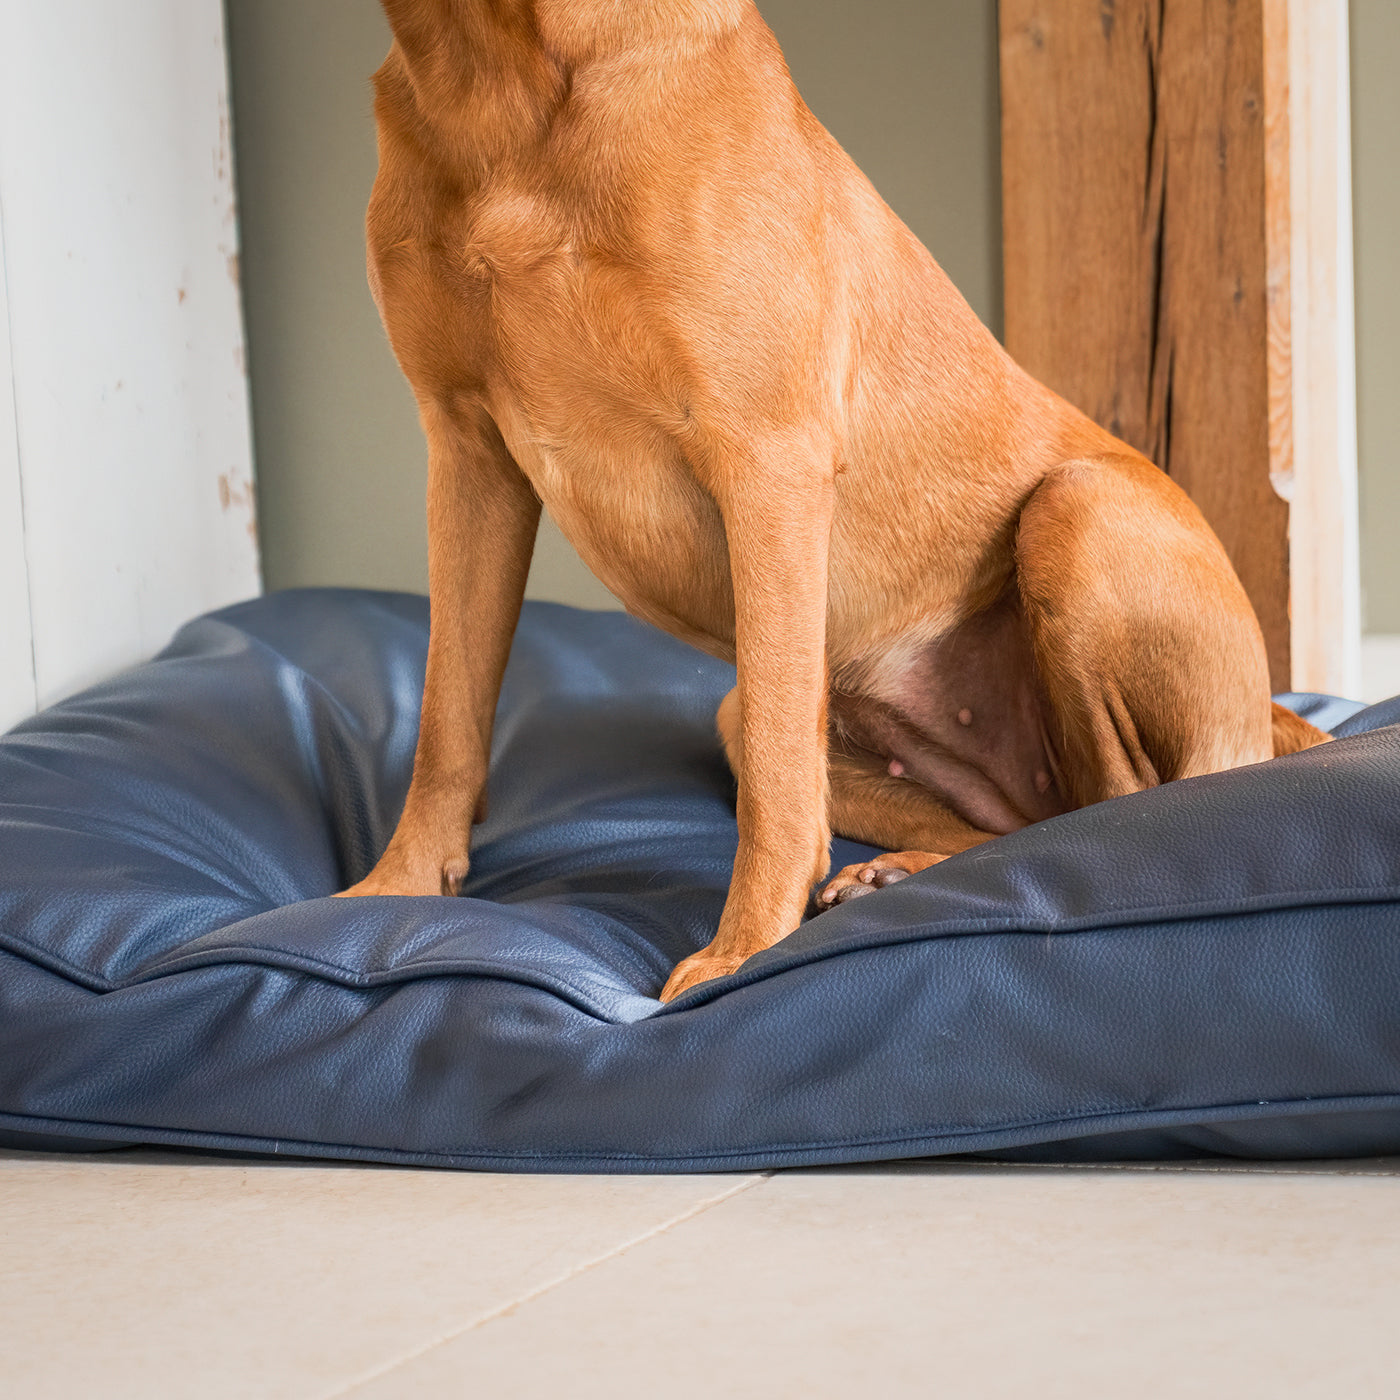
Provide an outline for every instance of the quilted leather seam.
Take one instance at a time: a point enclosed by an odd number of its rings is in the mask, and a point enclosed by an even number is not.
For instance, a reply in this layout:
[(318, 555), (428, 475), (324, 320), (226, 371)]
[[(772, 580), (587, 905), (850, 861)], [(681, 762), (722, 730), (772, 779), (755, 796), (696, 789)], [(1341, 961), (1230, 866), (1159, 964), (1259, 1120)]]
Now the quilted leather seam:
[[(782, 956), (780, 943), (761, 968), (707, 984), (654, 1013), (661, 1016), (694, 1009), (708, 1000), (798, 968), (864, 952), (950, 938), (1003, 934), (1042, 937), (1114, 932), (1152, 924), (1176, 924), (1203, 917), (1228, 919), (1266, 913), (1294, 913), (1370, 906), (1393, 907), (1400, 899), (1400, 892), (1332, 891), (1315, 899), (1284, 903), (1259, 899), (1240, 902), (1237, 907), (1131, 911), (1059, 921), (999, 919), (975, 920), (901, 930), (883, 929), (842, 944)], [(205, 954), (167, 955), (147, 971), (119, 981), (100, 977), (19, 935), (0, 932), (0, 950), (48, 970), (90, 991), (106, 994), (156, 982), (209, 966), (264, 967), (307, 974), (357, 991), (441, 977), (476, 976), (534, 986), (559, 994), (597, 1016), (588, 995), (562, 979), (514, 974), (501, 964), (468, 959), (446, 959), (388, 968), (356, 969), (280, 949), (252, 944)], [(644, 993), (628, 988), (628, 994), (643, 997)]]
[(946, 938), (1012, 934), (1041, 937), (1059, 937), (1079, 934), (1114, 933), (1151, 925), (1184, 923), (1199, 919), (1237, 919), (1272, 913), (1300, 913), (1371, 906), (1393, 907), (1400, 903), (1400, 890), (1339, 890), (1319, 894), (1316, 900), (1260, 897), (1238, 902), (1234, 907), (1174, 906), (1117, 911), (1112, 915), (1087, 915), (1076, 919), (1025, 921), (1009, 919), (969, 920), (901, 929), (882, 928), (871, 933), (853, 933), (848, 941), (836, 946), (784, 953), (782, 943), (758, 956), (763, 965), (750, 971), (743, 969), (728, 978), (703, 985), (655, 1012), (659, 1016), (692, 1010), (713, 999), (789, 971), (845, 956)]
[[(174, 960), (176, 964), (153, 973), (118, 982), (95, 977), (38, 947), (25, 951), (23, 938), (0, 935), (0, 951), (40, 967), (95, 994), (110, 995), (211, 968), (226, 967), (278, 972), (311, 977), (349, 991), (376, 991), (439, 978), (460, 977), (509, 983), (548, 992), (592, 1018), (608, 1024), (619, 1024), (588, 994), (564, 980), (541, 975), (515, 974), (501, 965), (480, 960), (444, 960), (436, 965), (430, 960), (418, 969), (386, 969), (360, 973), (308, 957), (287, 954), (283, 950), (249, 947), (262, 957), (241, 959), (211, 952)], [(626, 994), (643, 1000), (644, 994), (628, 989)]]
[[(732, 1170), (779, 1159), (835, 1153), (868, 1153), (876, 1161), (992, 1150), (1156, 1128), (1204, 1126), (1308, 1114), (1360, 1112), (1400, 1112), (1400, 1093), (1387, 1093), (1205, 1105), (1174, 1109), (1134, 1109), (1072, 1115), (989, 1126), (948, 1128), (936, 1131), (885, 1137), (833, 1139), (682, 1154), (514, 1151), (457, 1154), (223, 1133), (49, 1118), (0, 1110), (0, 1127), (41, 1135), (104, 1138), (136, 1133), (132, 1143), (238, 1144), (259, 1155), (337, 1155), (363, 1160), (383, 1160), (466, 1166), (489, 1170), (492, 1164), (549, 1163), (576, 1168), (593, 1164), (669, 1165), (690, 1170), (705, 1170), (708, 1164), (732, 1164)], [(957, 1147), (938, 1146), (961, 1138), (974, 1140)]]

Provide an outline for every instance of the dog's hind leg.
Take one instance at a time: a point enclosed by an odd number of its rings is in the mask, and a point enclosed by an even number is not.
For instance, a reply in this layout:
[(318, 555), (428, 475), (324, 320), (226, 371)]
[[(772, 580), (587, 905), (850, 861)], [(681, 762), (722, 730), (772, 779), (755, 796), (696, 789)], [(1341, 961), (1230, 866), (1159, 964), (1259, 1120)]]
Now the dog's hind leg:
[(834, 751), (830, 760), (831, 820), (833, 832), (849, 839), (881, 848), (888, 853), (844, 868), (823, 887), (815, 903), (820, 911), (906, 878), (961, 852), (995, 839), (995, 833), (978, 830), (944, 803), (936, 793), (918, 783), (892, 777), (883, 761), (875, 756)]
[(1272, 730), (1275, 757), (1279, 757), (1299, 752), (1332, 741), (1332, 736), (1320, 730), (1307, 721), (1281, 705), (1274, 704), (1272, 708)]
[(422, 413), (429, 444), (428, 518), (431, 625), (421, 723), (411, 786), (396, 832), (372, 873), (346, 893), (351, 896), (458, 894), (467, 874), (471, 825), (482, 818), (495, 708), (524, 592), (542, 506), (483, 408), (449, 410), (429, 402)]
[(1066, 464), (1050, 473), (1023, 507), (1017, 541), (1018, 582), (1051, 715), (1050, 734), (1056, 784), (1071, 807), (1080, 807), (1171, 781), (1264, 761), (1275, 753), (1265, 648), (1255, 614), (1222, 548), (1184, 492), (1146, 460), (1123, 457)]

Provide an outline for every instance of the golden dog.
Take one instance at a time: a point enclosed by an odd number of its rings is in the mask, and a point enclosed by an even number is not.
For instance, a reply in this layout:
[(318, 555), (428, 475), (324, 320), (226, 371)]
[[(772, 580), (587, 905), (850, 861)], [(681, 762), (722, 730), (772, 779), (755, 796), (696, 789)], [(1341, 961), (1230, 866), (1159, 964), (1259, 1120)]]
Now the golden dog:
[(674, 970), (663, 999), (730, 972), (792, 931), (828, 866), (831, 831), (895, 852), (841, 873), (819, 896), (829, 906), (1040, 819), (1171, 780), (1257, 762), (1326, 737), (1271, 703), (1261, 630), (1225, 553), (1193, 504), (1159, 469), (1021, 371), (797, 95), (774, 37), (748, 0), (384, 0), (395, 43), (376, 80), (381, 165), (368, 215), (371, 285), (428, 436), (431, 636), (415, 774), (398, 830), (373, 872), (350, 895), (456, 894), (467, 873), (471, 825), (483, 815), (493, 719), (543, 502), (593, 570), (634, 614), (738, 667), (738, 687), (720, 706), (719, 730), (738, 781), (739, 851), (716, 939)]

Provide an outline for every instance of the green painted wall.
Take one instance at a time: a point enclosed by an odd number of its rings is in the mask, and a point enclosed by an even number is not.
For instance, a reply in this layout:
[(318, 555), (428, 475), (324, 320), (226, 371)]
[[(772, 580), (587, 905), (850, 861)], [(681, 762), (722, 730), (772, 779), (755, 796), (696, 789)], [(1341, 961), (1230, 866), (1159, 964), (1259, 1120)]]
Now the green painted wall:
[(1360, 476), (1364, 627), (1368, 632), (1400, 634), (1400, 435), (1400, 80), (1400, 0), (1352, 0), (1353, 127)]

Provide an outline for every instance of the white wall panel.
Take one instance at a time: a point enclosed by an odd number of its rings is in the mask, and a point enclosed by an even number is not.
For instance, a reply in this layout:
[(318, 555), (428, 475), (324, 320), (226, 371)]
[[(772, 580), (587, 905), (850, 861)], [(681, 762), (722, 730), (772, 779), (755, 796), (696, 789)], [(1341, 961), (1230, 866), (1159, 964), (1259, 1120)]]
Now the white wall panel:
[(36, 700), (29, 593), (24, 541), (23, 503), (18, 443), (16, 435), (8, 301), (6, 287), (3, 208), (0, 204), (0, 732), (34, 711)]
[(160, 648), (179, 624), (201, 611), (253, 594), (259, 588), (222, 13), (220, 0), (0, 0), (0, 199), (4, 212), (15, 411), (38, 700), (41, 705)]

